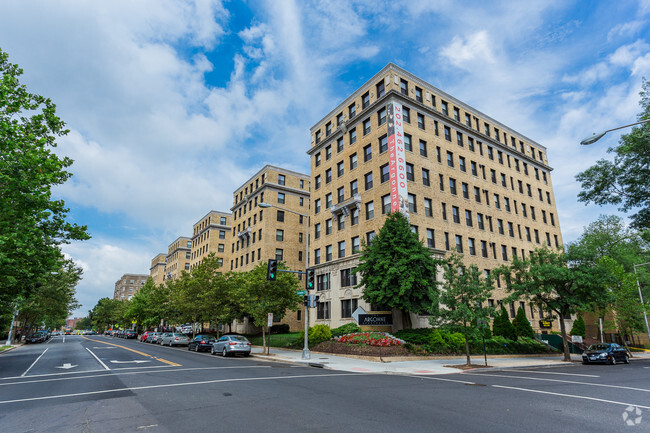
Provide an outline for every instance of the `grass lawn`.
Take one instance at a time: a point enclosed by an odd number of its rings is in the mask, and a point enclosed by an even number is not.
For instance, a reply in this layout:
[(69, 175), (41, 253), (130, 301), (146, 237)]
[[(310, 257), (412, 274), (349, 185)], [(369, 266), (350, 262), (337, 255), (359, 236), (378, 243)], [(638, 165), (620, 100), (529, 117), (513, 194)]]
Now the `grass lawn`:
[[(296, 342), (299, 337), (300, 333), (295, 331), (294, 333), (280, 334), (272, 334), (269, 341), (269, 335), (266, 336), (267, 342), (268, 347), (286, 348), (294, 347)], [(262, 334), (254, 336), (247, 336), (253, 345), (262, 346)]]
[(0, 346), (0, 352), (1, 352), (12, 347), (13, 346)]

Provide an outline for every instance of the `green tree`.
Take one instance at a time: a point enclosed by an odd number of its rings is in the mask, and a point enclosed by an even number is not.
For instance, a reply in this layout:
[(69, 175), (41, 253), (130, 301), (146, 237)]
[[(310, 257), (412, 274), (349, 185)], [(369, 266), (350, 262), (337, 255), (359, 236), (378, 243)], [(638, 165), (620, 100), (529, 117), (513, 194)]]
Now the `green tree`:
[[(270, 281), (266, 280), (267, 264), (259, 263), (255, 268), (249, 271), (230, 278), (236, 278), (238, 289), (233, 295), (240, 298), (248, 316), (252, 318), (255, 324), (262, 327), (263, 331), (268, 330), (267, 323), (268, 314), (272, 313), (276, 318), (283, 318), (287, 310), (296, 311), (302, 298), (295, 293), (300, 287), (299, 281), (294, 274), (279, 272), (276, 281)], [(285, 263), (279, 262), (278, 269), (286, 269)], [(265, 334), (263, 332), (263, 344), (266, 352), (267, 351)]]
[(90, 317), (85, 317), (78, 321), (75, 326), (75, 330), (83, 330), (92, 329), (92, 321)]
[(62, 120), (56, 116), (55, 104), (49, 99), (28, 92), (25, 86), (20, 84), (19, 78), (23, 72), (17, 65), (9, 63), (7, 54), (0, 49), (0, 70), (2, 74), (0, 85), (0, 199), (0, 289), (0, 305), (9, 305), (20, 296), (28, 297), (48, 275), (59, 270), (59, 264), (62, 256), (58, 246), (69, 241), (89, 239), (85, 226), (79, 226), (66, 221), (68, 210), (62, 200), (52, 200), (51, 186), (63, 184), (71, 175), (66, 169), (73, 163), (71, 159), (58, 157), (52, 150), (56, 145), (55, 139), (68, 133)]
[(577, 336), (586, 337), (586, 326), (583, 318), (579, 315), (577, 319), (574, 322), (570, 333), (573, 337), (573, 335)]
[(361, 276), (359, 287), (363, 287), (363, 297), (367, 302), (387, 308), (401, 310), (404, 328), (412, 328), (410, 313), (420, 314), (426, 311), (437, 302), (436, 271), (436, 262), (433, 258), (430, 250), (421, 243), (416, 234), (412, 232), (408, 220), (403, 214), (396, 212), (388, 215), (381, 230), (369, 245), (364, 245), (357, 268), (357, 274)]
[(501, 336), (508, 339), (512, 340), (516, 340), (516, 332), (514, 327), (510, 320), (508, 313), (502, 303), (500, 310), (496, 312), (495, 317), (493, 323), (493, 329), (492, 333), (496, 336)]
[[(640, 229), (650, 229), (650, 191), (647, 187), (650, 183), (650, 123), (645, 123), (632, 129), (630, 133), (622, 136), (617, 147), (608, 149), (609, 153), (614, 153), (614, 161), (600, 159), (595, 165), (580, 173), (575, 177), (581, 184), (582, 191), (577, 195), (580, 201), (602, 205), (611, 204), (618, 205), (621, 211), (639, 210), (631, 216), (634, 226)], [(638, 117), (638, 121), (650, 119), (650, 83), (643, 78), (640, 104), (643, 110)]]
[(480, 270), (474, 265), (468, 267), (463, 264), (461, 257), (456, 254), (453, 254), (441, 262), (444, 272), (444, 280), (439, 285), (439, 304), (432, 305), (429, 310), (432, 315), (429, 320), (433, 326), (445, 328), (452, 332), (462, 332), (465, 337), (466, 365), (471, 365), (469, 340), (470, 336), (479, 337), (479, 329), (471, 325), (480, 321), (486, 323), (493, 309), (485, 305), (492, 292), (492, 279), (489, 275), (485, 278)]
[(571, 361), (567, 338), (567, 332), (564, 317), (592, 308), (605, 305), (609, 300), (609, 295), (605, 283), (612, 278), (609, 270), (571, 255), (562, 251), (552, 251), (548, 249), (536, 249), (525, 259), (513, 258), (511, 264), (502, 266), (496, 270), (496, 274), (505, 276), (506, 282), (506, 289), (511, 295), (503, 302), (510, 302), (521, 299), (526, 299), (533, 304), (543, 306), (546, 311), (554, 312), (559, 320), (561, 333), (564, 341), (564, 361)]
[(105, 297), (98, 300), (97, 304), (93, 308), (89, 314), (91, 316), (94, 329), (101, 331), (112, 328), (114, 326), (121, 325), (124, 320), (124, 313), (127, 306), (124, 301)]
[(524, 309), (520, 306), (517, 311), (516, 316), (513, 321), (512, 325), (515, 331), (517, 338), (522, 337), (534, 338), (534, 332), (532, 327), (529, 321), (526, 316)]

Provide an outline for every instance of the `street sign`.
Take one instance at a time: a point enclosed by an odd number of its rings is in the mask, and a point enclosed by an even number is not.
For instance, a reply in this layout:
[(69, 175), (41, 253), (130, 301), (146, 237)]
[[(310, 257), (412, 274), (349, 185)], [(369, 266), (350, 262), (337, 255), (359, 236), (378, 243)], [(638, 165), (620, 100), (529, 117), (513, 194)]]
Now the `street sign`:
[(296, 295), (302, 296), (306, 294), (306, 291), (304, 290), (300, 290), (296, 292), (298, 294)]
[(359, 322), (359, 317), (361, 314), (365, 314), (367, 312), (361, 307), (357, 307), (357, 308), (352, 314), (353, 319), (357, 322), (357, 325)]
[(273, 325), (273, 313), (268, 313), (268, 317), (267, 326), (270, 327)]
[(359, 326), (383, 326), (392, 325), (392, 313), (371, 313), (369, 314), (359, 314)]

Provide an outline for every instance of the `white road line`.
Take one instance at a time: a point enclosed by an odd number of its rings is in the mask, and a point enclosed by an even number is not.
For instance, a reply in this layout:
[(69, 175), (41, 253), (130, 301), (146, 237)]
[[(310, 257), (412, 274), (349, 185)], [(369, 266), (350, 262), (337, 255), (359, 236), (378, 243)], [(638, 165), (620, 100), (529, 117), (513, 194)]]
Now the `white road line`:
[[(172, 373), (202, 370), (242, 369), (263, 368), (272, 368), (269, 366), (213, 367), (204, 367), (177, 369), (169, 369), (173, 366), (164, 366), (145, 367), (149, 369), (154, 368), (163, 368), (156, 371), (137, 369), (140, 371), (130, 371), (124, 372), (130, 368), (122, 368), (115, 370), (110, 370), (112, 373), (105, 373), (105, 370), (92, 370), (80, 372), (73, 372), (57, 373), (29, 376), (30, 379), (33, 378), (79, 374), (95, 372), (100, 372), (104, 374), (97, 374), (72, 377), (62, 377), (46, 379), (29, 380), (21, 380), (14, 382), (4, 383), (0, 383), (0, 386), (18, 385), (25, 384), (43, 382), (82, 379), (118, 375), (130, 375), (150, 373), (163, 373), (174, 372)], [(12, 377), (2, 378), (2, 380), (21, 379), (20, 375)]]
[(562, 375), (576, 376), (583, 377), (592, 377), (597, 378), (601, 376), (597, 375), (582, 374), (570, 373), (553, 372), (539, 371), (526, 370), (514, 369), (501, 369), (498, 371), (519, 372), (532, 373), (539, 374)]
[(477, 374), (470, 373), (466, 373), (467, 375), (486, 376), (490, 377), (509, 378), (531, 380), (535, 381), (556, 382), (570, 384), (574, 384), (590, 386), (602, 387), (620, 389), (624, 389), (643, 392), (650, 392), (650, 389), (639, 388), (616, 385), (601, 384), (595, 383), (573, 381), (565, 380), (542, 378), (531, 377), (521, 376), (515, 376), (494, 374), (482, 373), (484, 374), (475, 373)]
[(87, 351), (103, 366), (105, 370), (110, 370), (110, 368), (99, 359), (90, 349), (86, 348)]
[(164, 388), (182, 386), (201, 385), (218, 383), (250, 381), (273, 380), (281, 380), (307, 378), (326, 377), (351, 376), (359, 376), (366, 373), (340, 373), (338, 374), (299, 375), (293, 376), (279, 376), (256, 378), (242, 378), (222, 379), (194, 382), (189, 382), (172, 384), (154, 385), (135, 387), (129, 387), (105, 390), (66, 394), (10, 400), (0, 401), (0, 404), (4, 404), (54, 399), (91, 395), (130, 391), (136, 391), (152, 389)]
[(65, 343), (65, 334), (63, 337), (63, 341), (61, 342)]
[(650, 406), (645, 406), (634, 403), (621, 402), (590, 397), (559, 393), (545, 391), (514, 387), (498, 385), (491, 385), (492, 387), (522, 391), (536, 393), (565, 397), (571, 398), (588, 400), (592, 401), (596, 401), (618, 405), (627, 406), (632, 406), (645, 409), (650, 409)]
[(49, 348), (46, 348), (42, 353), (30, 366), (21, 376), (22, 377), (24, 377), (35, 364), (36, 364)]
[(444, 381), (449, 382), (453, 382), (471, 385), (475, 385), (475, 383), (473, 382), (457, 380), (438, 378), (440, 377), (423, 376), (413, 375), (409, 377), (415, 377), (423, 379), (431, 380)]

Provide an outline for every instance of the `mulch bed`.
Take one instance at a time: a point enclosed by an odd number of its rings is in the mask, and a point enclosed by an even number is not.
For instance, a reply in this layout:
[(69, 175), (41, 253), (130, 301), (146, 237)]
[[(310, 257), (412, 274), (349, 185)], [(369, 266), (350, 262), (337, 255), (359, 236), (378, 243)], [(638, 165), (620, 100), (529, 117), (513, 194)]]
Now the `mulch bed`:
[(473, 364), (469, 365), (465, 364), (458, 364), (454, 365), (444, 365), (444, 367), (460, 369), (461, 370), (467, 370), (479, 368), (491, 368), (491, 366), (487, 366), (484, 364)]
[(319, 352), (343, 355), (368, 356), (380, 357), (411, 356), (414, 355), (402, 346), (373, 346), (345, 343), (332, 340), (320, 343), (317, 345), (312, 347), (311, 350)]

